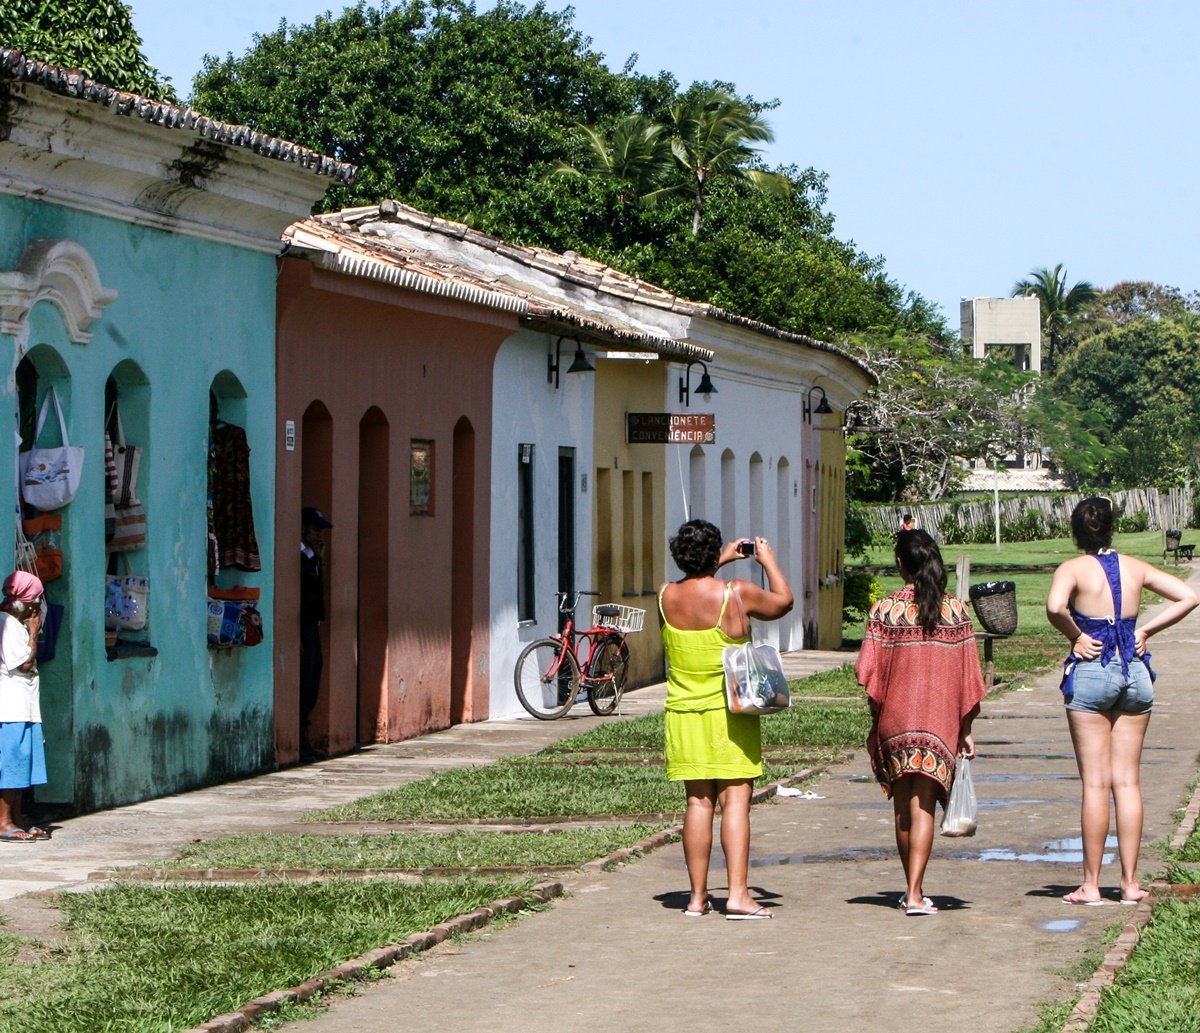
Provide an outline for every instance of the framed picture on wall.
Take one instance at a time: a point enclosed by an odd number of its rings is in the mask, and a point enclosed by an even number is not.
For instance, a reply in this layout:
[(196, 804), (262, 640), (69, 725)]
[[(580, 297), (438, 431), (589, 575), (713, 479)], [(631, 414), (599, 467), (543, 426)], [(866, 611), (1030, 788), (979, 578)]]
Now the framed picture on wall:
[(431, 515), (433, 503), (433, 442), (426, 440), (412, 440), (410, 444), (410, 515)]

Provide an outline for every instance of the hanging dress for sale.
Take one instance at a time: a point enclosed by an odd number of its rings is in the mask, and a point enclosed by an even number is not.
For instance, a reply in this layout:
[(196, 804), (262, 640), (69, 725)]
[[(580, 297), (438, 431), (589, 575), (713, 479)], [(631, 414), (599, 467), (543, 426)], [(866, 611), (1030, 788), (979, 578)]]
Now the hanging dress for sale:
[(214, 541), (216, 569), (235, 568), (245, 571), (261, 571), (261, 561), (255, 533), (251, 498), (249, 462), (250, 451), (245, 432), (242, 428), (218, 420), (212, 430), (210, 461), (211, 485), (211, 535)]

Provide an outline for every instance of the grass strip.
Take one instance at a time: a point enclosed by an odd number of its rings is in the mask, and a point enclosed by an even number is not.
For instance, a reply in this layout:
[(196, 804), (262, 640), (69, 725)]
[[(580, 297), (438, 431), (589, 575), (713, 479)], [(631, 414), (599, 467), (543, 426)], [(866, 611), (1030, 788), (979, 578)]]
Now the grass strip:
[(532, 887), (534, 881), (463, 878), (416, 885), (338, 880), (304, 884), (280, 883), (249, 887), (191, 886), (164, 888), (126, 883), (89, 893), (59, 895), (55, 902), (65, 916), (66, 937), (30, 964), (8, 963), (0, 971), (0, 1033), (165, 1033), (191, 1028), (265, 993), (295, 985), (332, 966), (381, 945), (394, 944), (452, 918)]
[(852, 663), (846, 663), (839, 668), (823, 671), (788, 683), (793, 698), (812, 697), (834, 697), (857, 698), (862, 696), (863, 692), (854, 675), (854, 667)]
[[(379, 821), (516, 819), (671, 814), (682, 812), (685, 803), (682, 785), (666, 781), (662, 768), (645, 766), (586, 767), (537, 763), (521, 758), (509, 758), (488, 767), (452, 770), (421, 781), (397, 786), (347, 804), (306, 814), (302, 821)], [(763, 783), (790, 776), (797, 770), (793, 765), (764, 765)]]
[(619, 849), (631, 847), (666, 826), (637, 824), (628, 826), (500, 834), (467, 829), (441, 833), (402, 832), (373, 835), (251, 834), (230, 836), (187, 846), (176, 860), (161, 863), (163, 868), (259, 868), (268, 869), (301, 868), (327, 870), (351, 868), (384, 869), (523, 867), (570, 864), (578, 866)]
[(1089, 1033), (1195, 1033), (1200, 1030), (1200, 901), (1165, 901), (1156, 905), (1151, 920), (1144, 928), (1137, 946), (1112, 986), (1104, 991), (1098, 1011), (1089, 1028)]
[[(621, 722), (613, 722), (565, 740), (532, 757), (507, 758), (486, 767), (450, 770), (420, 781), (397, 786), (347, 804), (306, 814), (305, 821), (380, 821), (516, 819), (578, 816), (635, 815), (679, 812), (684, 804), (681, 787), (667, 781), (661, 765), (640, 760), (626, 764), (599, 763), (591, 765), (577, 763), (579, 755), (593, 748), (608, 757), (615, 750), (661, 751), (663, 718), (658, 714)], [(829, 759), (823, 749), (862, 745), (871, 722), (865, 700), (800, 701), (787, 711), (769, 716), (763, 720), (763, 739), (767, 754), (762, 783), (785, 778), (811, 763), (809, 753), (789, 753), (777, 760), (770, 751), (774, 746), (819, 747), (816, 758)], [(552, 763), (556, 759), (570, 759), (569, 763)]]

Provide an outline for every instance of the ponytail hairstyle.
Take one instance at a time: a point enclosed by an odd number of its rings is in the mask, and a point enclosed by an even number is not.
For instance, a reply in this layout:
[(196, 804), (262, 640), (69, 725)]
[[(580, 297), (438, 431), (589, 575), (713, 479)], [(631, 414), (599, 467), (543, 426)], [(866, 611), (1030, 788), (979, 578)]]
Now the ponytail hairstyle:
[(1077, 504), (1071, 516), (1072, 533), (1078, 547), (1087, 552), (1094, 552), (1111, 547), (1114, 527), (1114, 516), (1112, 502), (1108, 497), (1094, 496), (1083, 500)]
[(937, 544), (926, 531), (915, 529), (896, 534), (895, 559), (902, 575), (912, 583), (918, 608), (918, 623), (928, 634), (932, 634), (939, 622), (947, 581), (947, 573)]

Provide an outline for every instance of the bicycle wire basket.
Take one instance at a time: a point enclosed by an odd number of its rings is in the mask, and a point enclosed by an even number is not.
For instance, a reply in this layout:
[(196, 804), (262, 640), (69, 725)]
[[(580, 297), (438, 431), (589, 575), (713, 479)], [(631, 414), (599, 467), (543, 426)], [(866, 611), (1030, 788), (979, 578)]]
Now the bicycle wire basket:
[[(593, 620), (596, 626), (612, 627), (626, 634), (640, 632), (643, 628), (646, 610), (620, 604), (608, 604), (604, 606), (593, 606)], [(611, 610), (615, 606), (619, 611), (616, 615), (600, 613), (601, 610)]]

